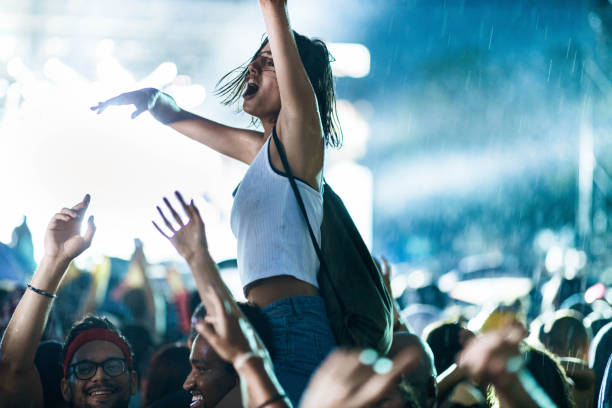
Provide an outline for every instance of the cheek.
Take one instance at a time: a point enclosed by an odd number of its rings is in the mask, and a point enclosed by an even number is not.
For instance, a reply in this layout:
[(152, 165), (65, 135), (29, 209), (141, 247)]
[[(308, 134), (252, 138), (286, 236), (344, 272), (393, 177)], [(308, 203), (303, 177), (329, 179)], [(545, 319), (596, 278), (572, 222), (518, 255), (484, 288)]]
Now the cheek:
[(205, 394), (215, 400), (210, 402), (217, 402), (228, 392), (232, 389), (236, 382), (234, 377), (222, 371), (223, 372), (217, 372), (202, 374), (199, 375), (197, 380), (197, 388)]

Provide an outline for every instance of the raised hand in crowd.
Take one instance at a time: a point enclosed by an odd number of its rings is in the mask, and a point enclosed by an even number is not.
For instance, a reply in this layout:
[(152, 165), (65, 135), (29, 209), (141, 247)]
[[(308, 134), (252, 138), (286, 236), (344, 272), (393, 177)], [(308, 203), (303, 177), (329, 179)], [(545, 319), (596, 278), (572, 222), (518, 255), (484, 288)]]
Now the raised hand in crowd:
[(507, 327), (490, 332), (472, 339), (459, 356), (457, 365), (478, 383), (489, 383), (493, 385), (498, 398), (507, 407), (523, 408), (549, 406), (556, 406), (524, 367), (524, 363), (519, 346), (526, 334), (524, 328), (517, 324), (512, 324)]
[(276, 398), (269, 406), (287, 406), (282, 389), (274, 376), (267, 351), (234, 300), (229, 290), (221, 278), (215, 263), (209, 253), (204, 223), (192, 199), (188, 205), (180, 193), (175, 194), (187, 218), (186, 223), (165, 197), (164, 199), (167, 209), (179, 227), (175, 228), (160, 207), (156, 207), (169, 233), (165, 232), (157, 223), (153, 222), (158, 231), (169, 240), (189, 265), (193, 274), (198, 292), (207, 311), (207, 324), (212, 326), (198, 325), (199, 331), (215, 349), (220, 356), (234, 365), (243, 383), (243, 402), (247, 400), (257, 406)]
[(90, 246), (95, 232), (95, 226), (92, 215), (88, 220), (88, 226), (84, 235), (80, 234), (81, 224), (90, 201), (90, 196), (86, 195), (83, 200), (71, 208), (64, 208), (53, 216), (47, 228), (44, 244), (45, 250), (43, 258), (16, 309), (2, 339), (0, 362), (0, 393), (3, 397), (0, 401), (0, 406), (42, 406), (42, 386), (34, 364), (35, 354), (41, 338), (53, 300), (63, 277), (71, 261)]
[(211, 306), (207, 311), (206, 317), (195, 326), (197, 330), (223, 359), (232, 364), (239, 376), (242, 384), (244, 406), (288, 407), (292, 406), (279, 383), (274, 373), (269, 353), (259, 340), (254, 329), (246, 318), (233, 313), (232, 299), (222, 299), (220, 294), (213, 287), (209, 287), (206, 291), (205, 297)]
[(401, 375), (412, 370), (419, 364), (419, 352), (413, 347), (408, 347), (400, 352), (391, 360), (385, 357), (378, 356), (374, 350), (358, 350), (338, 349), (331, 354), (313, 376), (303, 396), (300, 408), (353, 408), (369, 406), (382, 397), (387, 390), (394, 386)]

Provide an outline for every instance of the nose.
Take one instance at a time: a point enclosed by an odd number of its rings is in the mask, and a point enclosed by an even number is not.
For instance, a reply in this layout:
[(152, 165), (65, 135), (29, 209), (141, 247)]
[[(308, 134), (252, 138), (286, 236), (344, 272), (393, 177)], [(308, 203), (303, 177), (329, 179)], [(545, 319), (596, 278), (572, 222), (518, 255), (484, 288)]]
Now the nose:
[(253, 75), (259, 72), (260, 68), (258, 60), (257, 59), (248, 64), (248, 71), (249, 75)]
[(105, 372), (102, 367), (103, 366), (97, 366), (94, 375), (90, 380), (90, 381), (95, 382), (102, 381), (102, 380), (110, 378)]
[(189, 391), (193, 388), (194, 384), (194, 376), (193, 371), (195, 370), (192, 370), (184, 382), (183, 387), (184, 390)]

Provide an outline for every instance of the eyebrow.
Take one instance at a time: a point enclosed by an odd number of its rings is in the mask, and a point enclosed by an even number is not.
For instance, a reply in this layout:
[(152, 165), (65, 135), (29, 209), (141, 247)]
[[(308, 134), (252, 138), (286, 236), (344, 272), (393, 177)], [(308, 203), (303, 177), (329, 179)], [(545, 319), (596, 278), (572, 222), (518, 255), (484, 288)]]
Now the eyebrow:
[(258, 54), (258, 55), (267, 54), (271, 56), (272, 55), (271, 51), (260, 51)]

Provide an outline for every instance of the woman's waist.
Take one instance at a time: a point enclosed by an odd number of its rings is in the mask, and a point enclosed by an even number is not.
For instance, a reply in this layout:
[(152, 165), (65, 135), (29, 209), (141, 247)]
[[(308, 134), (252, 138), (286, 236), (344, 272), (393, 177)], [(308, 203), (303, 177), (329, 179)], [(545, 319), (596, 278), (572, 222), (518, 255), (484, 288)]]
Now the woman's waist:
[(245, 295), (250, 302), (254, 303), (261, 308), (266, 306), (281, 299), (302, 296), (317, 296), (320, 294), (316, 286), (290, 275), (278, 275), (256, 280), (246, 285), (244, 289)]

